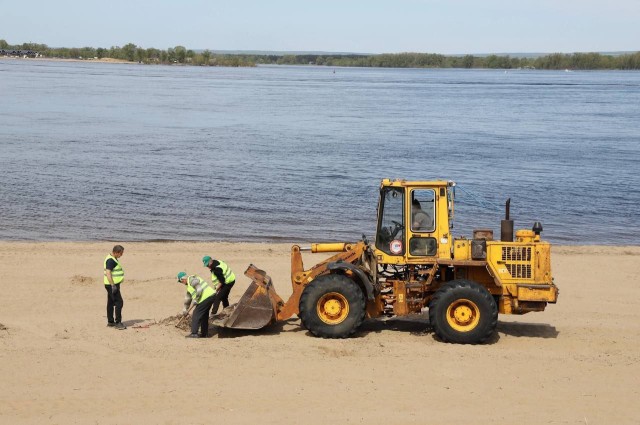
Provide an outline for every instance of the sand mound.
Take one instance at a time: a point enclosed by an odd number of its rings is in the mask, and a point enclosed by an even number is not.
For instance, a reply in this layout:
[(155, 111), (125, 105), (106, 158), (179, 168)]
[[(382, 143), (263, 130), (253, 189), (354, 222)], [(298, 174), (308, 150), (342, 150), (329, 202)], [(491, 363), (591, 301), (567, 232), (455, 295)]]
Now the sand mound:
[(71, 284), (73, 285), (86, 286), (91, 286), (95, 284), (95, 279), (91, 277), (87, 276), (79, 275), (74, 275), (71, 279)]
[[(171, 316), (163, 319), (158, 322), (157, 323), (164, 326), (175, 325), (182, 317), (182, 315), (174, 315), (176, 316)], [(188, 319), (183, 320), (187, 322)]]
[[(191, 324), (191, 315), (180, 322), (183, 316), (179, 314), (177, 315), (168, 317), (158, 322), (158, 324), (166, 326), (175, 326), (179, 329), (184, 330), (190, 330)], [(178, 324), (178, 326), (175, 325)]]
[[(161, 320), (156, 324), (166, 326), (175, 326), (180, 320), (183, 316), (179, 314), (177, 315), (168, 317)], [(186, 331), (190, 331), (191, 327), (192, 316), (191, 315), (181, 321), (177, 328)], [(210, 330), (215, 326), (212, 322), (211, 317), (209, 321)]]

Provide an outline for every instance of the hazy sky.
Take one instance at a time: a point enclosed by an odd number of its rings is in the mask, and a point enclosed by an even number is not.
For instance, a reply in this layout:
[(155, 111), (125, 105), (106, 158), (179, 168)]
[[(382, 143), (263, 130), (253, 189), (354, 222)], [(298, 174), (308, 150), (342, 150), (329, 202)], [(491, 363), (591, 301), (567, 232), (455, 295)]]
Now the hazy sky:
[(208, 0), (111, 0), (91, 1), (62, 0), (52, 1), (19, 0), (0, 0), (0, 38), (12, 44), (35, 42), (55, 47), (100, 47), (121, 46), (130, 42), (146, 48), (153, 47), (164, 49), (178, 45), (193, 49), (232, 50), (317, 51), (373, 53), (395, 52), (464, 53), (615, 51), (640, 51), (640, 0), (512, 0), (508, 1), (492, 0), (325, 0), (321, 1), (295, 0)]

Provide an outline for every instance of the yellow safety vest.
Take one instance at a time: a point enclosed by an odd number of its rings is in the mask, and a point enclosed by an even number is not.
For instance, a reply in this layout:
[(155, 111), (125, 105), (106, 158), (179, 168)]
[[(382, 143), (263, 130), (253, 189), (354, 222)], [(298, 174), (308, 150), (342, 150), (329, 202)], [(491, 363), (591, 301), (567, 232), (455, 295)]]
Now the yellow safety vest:
[[(209, 287), (208, 283), (198, 276), (192, 275), (193, 276), (188, 276), (187, 281), (187, 291), (191, 296), (193, 301), (194, 301), (198, 304), (215, 294), (215, 290), (210, 286)], [(202, 290), (201, 295), (199, 300), (195, 299), (197, 292), (195, 288), (191, 286), (190, 282), (193, 277), (196, 277), (199, 281), (200, 287)]]
[[(219, 267), (221, 268), (223, 272), (223, 276), (225, 279), (225, 283), (227, 284), (233, 281), (236, 279), (235, 275), (226, 263), (222, 262), (224, 261), (217, 260), (219, 263)], [(219, 281), (213, 272), (212, 272), (211, 276), (212, 284), (216, 286), (220, 283)]]
[(107, 277), (107, 270), (106, 266), (109, 259), (113, 259), (116, 263), (116, 266), (111, 272), (112, 279), (114, 284), (120, 284), (124, 279), (124, 272), (122, 267), (117, 259), (110, 254), (104, 259), (104, 278), (103, 280), (105, 285), (111, 285)]

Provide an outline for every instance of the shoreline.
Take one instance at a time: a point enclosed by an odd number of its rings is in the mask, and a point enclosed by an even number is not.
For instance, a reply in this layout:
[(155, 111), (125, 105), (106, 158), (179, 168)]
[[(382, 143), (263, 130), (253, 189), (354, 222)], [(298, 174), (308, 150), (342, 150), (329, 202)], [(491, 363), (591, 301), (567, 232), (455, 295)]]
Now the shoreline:
[[(480, 67), (464, 68), (466, 67), (446, 67), (442, 66), (436, 67), (388, 66), (359, 66), (318, 64), (278, 63), (256, 63), (248, 67), (300, 67), (336, 69), (347, 69), (351, 68), (366, 69), (397, 69), (433, 70), (488, 71), (501, 71), (508, 72), (531, 71), (568, 72), (640, 72), (640, 69), (600, 68), (575, 69), (563, 68), (502, 68)], [(60, 62), (89, 63), (101, 63), (122, 64), (145, 65), (184, 66), (194, 66), (198, 67), (206, 65), (187, 63), (145, 63), (137, 61), (131, 61), (109, 58), (94, 59), (60, 58), (47, 57), (27, 58), (11, 56), (0, 56), (0, 61), (5, 60), (39, 61)], [(248, 66), (224, 65), (209, 65), (212, 67), (227, 67), (232, 68), (239, 67), (243, 68)]]
[[(354, 243), (358, 241), (354, 240), (309, 241), (297, 240), (286, 241), (282, 240), (278, 241), (268, 240), (242, 240), (238, 241), (218, 240), (154, 240), (94, 240), (90, 241), (82, 240), (20, 240), (0, 239), (0, 245), (5, 244), (84, 244), (88, 245), (121, 244), (198, 244), (229, 245), (255, 245), (259, 246), (272, 245), (284, 245), (288, 246), (297, 245), (308, 245), (316, 243), (328, 243), (339, 242)], [(587, 244), (563, 244), (551, 243), (552, 249), (561, 251), (565, 253), (569, 251), (592, 250), (607, 250), (611, 249), (632, 250), (638, 250), (640, 256), (640, 245), (628, 244), (605, 244), (601, 243)], [(368, 242), (373, 246), (373, 240)]]

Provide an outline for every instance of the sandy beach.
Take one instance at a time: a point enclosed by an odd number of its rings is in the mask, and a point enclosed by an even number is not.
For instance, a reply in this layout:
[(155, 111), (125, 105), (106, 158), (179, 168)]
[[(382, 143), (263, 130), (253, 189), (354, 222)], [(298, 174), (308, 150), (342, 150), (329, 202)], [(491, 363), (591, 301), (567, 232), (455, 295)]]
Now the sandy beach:
[[(122, 291), (125, 302), (123, 315), (127, 330), (119, 331), (106, 327), (105, 292), (102, 283), (102, 262), (114, 243), (38, 243), (0, 242), (0, 272), (3, 294), (0, 298), (0, 424), (121, 424), (132, 423), (313, 424), (326, 423), (387, 424), (500, 423), (537, 424), (640, 424), (640, 388), (640, 247), (553, 247), (552, 269), (560, 292), (559, 302), (541, 313), (500, 317), (496, 335), (487, 345), (471, 346), (446, 344), (436, 340), (426, 317), (401, 320), (367, 321), (354, 339), (324, 340), (310, 336), (296, 318), (257, 332), (214, 331), (210, 339), (190, 340), (168, 320), (181, 311), (184, 287), (176, 283), (175, 274), (182, 269), (209, 278), (199, 259), (206, 254), (225, 259), (239, 277), (230, 299), (237, 302), (250, 282), (242, 273), (251, 262), (268, 271), (283, 299), (291, 293), (288, 244), (213, 243), (126, 243), (122, 262), (127, 276)], [(307, 268), (324, 257), (323, 253), (304, 256)]]

